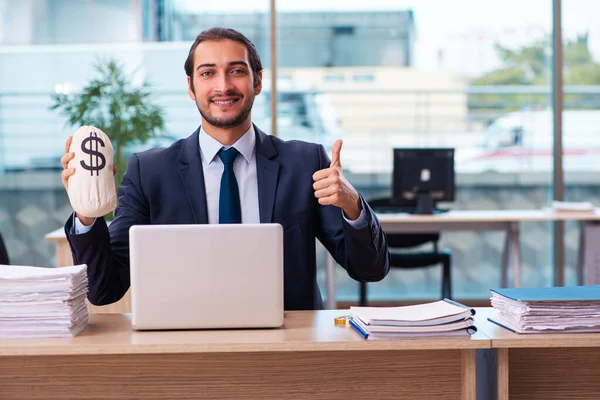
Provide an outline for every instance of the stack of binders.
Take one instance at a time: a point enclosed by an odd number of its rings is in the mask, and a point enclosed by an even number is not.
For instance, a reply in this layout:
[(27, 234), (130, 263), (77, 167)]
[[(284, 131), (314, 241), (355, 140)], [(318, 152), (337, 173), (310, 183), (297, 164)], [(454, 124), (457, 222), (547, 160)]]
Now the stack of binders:
[(74, 337), (88, 324), (88, 313), (85, 301), (88, 289), (88, 282), (85, 264), (81, 265), (61, 268), (48, 268), (25, 266), (16, 266), (0, 265), (0, 338)]
[(553, 287), (545, 288), (508, 288), (491, 290), (491, 305), (496, 311), (495, 316), (488, 320), (511, 331), (518, 333), (557, 333), (580, 332), (600, 332), (600, 286)]
[(467, 336), (476, 331), (473, 321), (474, 310), (451, 300), (446, 299), (435, 302), (401, 307), (350, 307), (351, 317), (350, 324), (365, 340), (380, 340), (431, 337), (444, 337)]

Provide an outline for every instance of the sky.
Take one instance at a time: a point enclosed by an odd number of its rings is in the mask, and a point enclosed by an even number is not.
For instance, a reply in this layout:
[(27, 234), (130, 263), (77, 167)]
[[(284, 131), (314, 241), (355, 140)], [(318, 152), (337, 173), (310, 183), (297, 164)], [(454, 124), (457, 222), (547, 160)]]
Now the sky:
[[(363, 0), (277, 0), (276, 6), (278, 11), (335, 11), (402, 10), (413, 9), (417, 34), (415, 46), (415, 66), (424, 69), (435, 68), (439, 49), (443, 48), (449, 37), (463, 33), (469, 33), (480, 31), (499, 33), (514, 29), (523, 31), (527, 28), (534, 28), (550, 33), (552, 25), (552, 0)], [(563, 30), (565, 38), (572, 38), (588, 30), (590, 34), (590, 46), (596, 59), (600, 59), (600, 0), (563, 0)], [(194, 0), (177, 0), (180, 6), (188, 10), (200, 13), (209, 12), (268, 11), (270, 0), (228, 0), (224, 2), (209, 2)]]

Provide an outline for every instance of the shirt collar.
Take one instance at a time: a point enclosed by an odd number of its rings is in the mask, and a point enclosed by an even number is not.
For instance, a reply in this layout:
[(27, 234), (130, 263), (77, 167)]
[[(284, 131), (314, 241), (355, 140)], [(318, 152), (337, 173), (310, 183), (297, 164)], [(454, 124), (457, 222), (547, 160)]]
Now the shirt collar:
[(251, 123), (249, 130), (237, 141), (231, 146), (225, 146), (207, 133), (202, 127), (200, 128), (199, 141), (201, 155), (204, 160), (207, 160), (208, 164), (211, 164), (220, 150), (224, 147), (226, 148), (233, 147), (243, 156), (248, 163), (250, 163), (254, 149), (256, 140), (254, 127)]

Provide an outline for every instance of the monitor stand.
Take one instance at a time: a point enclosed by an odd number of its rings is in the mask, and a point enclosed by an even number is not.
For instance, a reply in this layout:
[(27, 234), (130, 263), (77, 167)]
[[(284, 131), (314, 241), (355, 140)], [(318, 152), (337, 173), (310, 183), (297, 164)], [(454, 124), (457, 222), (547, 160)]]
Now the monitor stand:
[(433, 200), (429, 192), (419, 192), (417, 195), (417, 201), (416, 214), (433, 214), (435, 209)]

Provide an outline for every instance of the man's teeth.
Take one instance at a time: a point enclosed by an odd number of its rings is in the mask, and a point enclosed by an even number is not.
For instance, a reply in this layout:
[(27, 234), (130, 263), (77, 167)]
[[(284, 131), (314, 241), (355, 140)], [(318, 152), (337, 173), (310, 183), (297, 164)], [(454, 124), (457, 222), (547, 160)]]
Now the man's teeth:
[(227, 101), (213, 101), (214, 103), (219, 104), (230, 104), (234, 103), (234, 100), (229, 100)]

